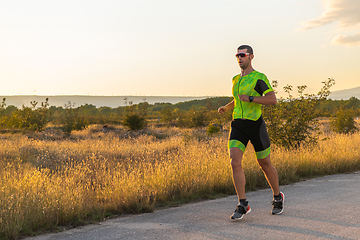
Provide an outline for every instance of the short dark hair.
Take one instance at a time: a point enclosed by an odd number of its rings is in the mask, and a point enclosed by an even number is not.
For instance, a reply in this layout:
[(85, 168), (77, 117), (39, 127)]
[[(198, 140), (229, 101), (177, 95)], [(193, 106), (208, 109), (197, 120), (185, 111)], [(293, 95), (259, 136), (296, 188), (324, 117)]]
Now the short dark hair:
[(238, 50), (246, 49), (248, 53), (253, 54), (253, 50), (251, 46), (247, 45), (242, 45), (238, 47)]

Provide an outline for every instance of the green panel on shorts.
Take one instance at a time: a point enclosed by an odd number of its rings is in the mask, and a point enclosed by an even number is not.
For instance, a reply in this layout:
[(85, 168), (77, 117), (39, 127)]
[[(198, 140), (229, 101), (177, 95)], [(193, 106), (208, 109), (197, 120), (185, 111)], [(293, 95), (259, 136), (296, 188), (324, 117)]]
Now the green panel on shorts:
[(237, 140), (236, 140), (232, 139), (234, 140), (229, 140), (228, 145), (228, 149), (233, 148), (231, 147), (236, 147), (240, 149), (244, 152), (246, 147), (245, 146), (243, 143)]
[(270, 147), (268, 147), (268, 148), (262, 151), (258, 152), (256, 152), (256, 155), (257, 159), (262, 159), (267, 157), (270, 153)]

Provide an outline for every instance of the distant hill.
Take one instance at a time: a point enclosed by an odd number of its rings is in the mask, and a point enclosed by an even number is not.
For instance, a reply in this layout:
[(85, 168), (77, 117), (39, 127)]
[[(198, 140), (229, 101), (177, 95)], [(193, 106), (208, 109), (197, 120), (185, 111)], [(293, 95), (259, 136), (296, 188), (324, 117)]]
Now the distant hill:
[(49, 98), (49, 102), (50, 106), (62, 107), (70, 101), (76, 107), (87, 104), (93, 105), (97, 107), (107, 107), (116, 108), (120, 106), (127, 106), (131, 101), (134, 105), (143, 102), (148, 102), (149, 104), (162, 103), (168, 103), (175, 104), (181, 102), (186, 102), (188, 101), (205, 99), (206, 97), (175, 96), (174, 97), (170, 96), (89, 96), (63, 95), (49, 96), (27, 95), (14, 95), (12, 96), (0, 96), (0, 102), (3, 98), (7, 98), (5, 102), (7, 106), (13, 105), (19, 108), (23, 105), (27, 106), (31, 106), (30, 101), (37, 101), (38, 105), (36, 106), (41, 106), (41, 102), (45, 102), (45, 98)]
[(330, 99), (335, 100), (347, 100), (352, 97), (357, 97), (355, 98), (360, 99), (360, 87), (356, 87), (356, 88), (341, 90), (332, 92), (329, 97)]
[[(200, 104), (204, 103), (202, 101), (189, 103), (189, 104), (187, 102), (195, 100), (203, 100), (207, 98), (212, 98), (205, 96), (200, 97), (182, 96), (184, 97), (178, 96), (93, 96), (71, 95), (40, 96), (38, 95), (15, 95), (11, 96), (0, 96), (0, 103), (3, 98), (7, 98), (5, 102), (7, 106), (13, 105), (19, 108), (23, 105), (27, 106), (31, 106), (30, 101), (37, 101), (39, 106), (41, 106), (41, 102), (45, 102), (45, 98), (49, 98), (49, 102), (50, 106), (60, 106), (64, 107), (69, 101), (77, 107), (82, 105), (89, 104), (93, 105), (97, 107), (108, 107), (115, 108), (128, 105), (131, 101), (134, 105), (143, 102), (148, 102), (149, 104), (162, 103), (169, 103), (174, 104), (183, 103), (186, 105)], [(347, 100), (352, 97), (360, 98), (360, 87), (336, 91), (335, 91), (330, 94), (329, 98), (333, 100)], [(223, 101), (228, 101), (226, 97), (223, 97), (226, 99)]]

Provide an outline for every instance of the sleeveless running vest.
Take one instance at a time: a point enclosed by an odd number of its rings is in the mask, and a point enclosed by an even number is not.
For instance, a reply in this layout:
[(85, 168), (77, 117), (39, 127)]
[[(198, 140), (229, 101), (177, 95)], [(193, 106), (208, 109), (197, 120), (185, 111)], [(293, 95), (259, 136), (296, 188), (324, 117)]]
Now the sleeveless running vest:
[(232, 80), (233, 85), (232, 90), (234, 101), (233, 119), (246, 119), (254, 121), (258, 120), (261, 116), (261, 104), (256, 103), (252, 102), (244, 102), (239, 100), (238, 94), (240, 95), (244, 94), (250, 96), (262, 96), (269, 92), (273, 90), (265, 74), (259, 72), (254, 70), (254, 71), (247, 75), (241, 78), (241, 74), (234, 76)]

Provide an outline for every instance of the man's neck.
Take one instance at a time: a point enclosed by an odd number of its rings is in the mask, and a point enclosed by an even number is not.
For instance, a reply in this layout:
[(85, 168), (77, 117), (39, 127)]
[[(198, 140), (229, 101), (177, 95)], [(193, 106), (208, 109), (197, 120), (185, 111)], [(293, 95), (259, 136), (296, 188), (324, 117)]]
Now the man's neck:
[(241, 75), (242, 77), (247, 75), (254, 71), (254, 70), (251, 66), (245, 69), (241, 69)]

